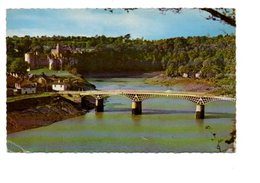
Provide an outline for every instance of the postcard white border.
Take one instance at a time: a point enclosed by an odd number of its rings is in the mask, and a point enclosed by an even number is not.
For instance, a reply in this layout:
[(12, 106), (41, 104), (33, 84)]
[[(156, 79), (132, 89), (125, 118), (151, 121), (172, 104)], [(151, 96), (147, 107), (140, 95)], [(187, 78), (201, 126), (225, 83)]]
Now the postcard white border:
[[(260, 121), (258, 115), (260, 111), (259, 104), (259, 83), (260, 64), (259, 55), (259, 25), (257, 28), (259, 13), (257, 1), (223, 0), (196, 0), (195, 2), (190, 0), (167, 0), (163, 1), (153, 0), (143, 0), (142, 2), (135, 0), (91, 0), (56, 1), (50, 0), (39, 1), (31, 0), (9, 0), (3, 3), (1, 0), (0, 12), (1, 28), (0, 40), (1, 39), (0, 59), (3, 65), (1, 68), (1, 108), (2, 113), (0, 127), (0, 154), (1, 182), (101, 182), (202, 182), (259, 182), (259, 168), (257, 168), (259, 161), (259, 153), (258, 133)], [(6, 27), (5, 24), (5, 10), (8, 8), (77, 8), (88, 7), (92, 8), (115, 7), (163, 7), (228, 7), (237, 9), (237, 28), (236, 32), (237, 40), (237, 127), (238, 131), (237, 144), (237, 152), (234, 154), (211, 154), (189, 153), (181, 154), (165, 153), (155, 154), (151, 153), (139, 154), (105, 153), (94, 154), (88, 153), (50, 153), (14, 154), (6, 152), (6, 129), (5, 99), (6, 95), (5, 88), (5, 44)]]

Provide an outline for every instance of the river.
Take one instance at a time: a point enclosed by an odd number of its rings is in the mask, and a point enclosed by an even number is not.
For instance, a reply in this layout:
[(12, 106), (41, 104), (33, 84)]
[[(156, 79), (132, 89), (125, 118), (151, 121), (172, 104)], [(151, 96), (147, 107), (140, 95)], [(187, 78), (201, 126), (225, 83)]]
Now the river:
[[(225, 152), (230, 146), (224, 141), (230, 139), (230, 133), (234, 127), (235, 119), (235, 103), (229, 102), (213, 102), (206, 105), (205, 116), (204, 120), (195, 120), (195, 104), (185, 100), (181, 100), (165, 98), (157, 98), (145, 100), (142, 107), (143, 111), (143, 115), (133, 116), (131, 113), (131, 100), (122, 96), (113, 96), (106, 100), (104, 113), (96, 113), (94, 109), (85, 115), (70, 119), (58, 122), (48, 126), (32, 129), (10, 134), (7, 137), (7, 147), (10, 152), (16, 151), (37, 152)], [(131, 89), (154, 90), (180, 90), (181, 88), (144, 84), (144, 78), (107, 78), (97, 79), (93, 78), (87, 80), (96, 85), (97, 89)]]

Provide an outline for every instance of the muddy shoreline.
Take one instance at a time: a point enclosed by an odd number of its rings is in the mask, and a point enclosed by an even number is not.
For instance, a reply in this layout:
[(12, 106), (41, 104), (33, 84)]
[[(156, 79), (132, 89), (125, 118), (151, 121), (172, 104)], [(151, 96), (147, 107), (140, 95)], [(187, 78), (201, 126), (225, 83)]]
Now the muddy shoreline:
[(166, 76), (163, 71), (157, 71), (153, 72), (145, 72), (123, 73), (119, 72), (115, 73), (89, 73), (85, 75), (83, 75), (87, 78), (143, 78), (145, 79), (145, 83), (153, 85), (175, 86), (181, 86), (182, 89), (183, 87), (183, 91), (192, 92), (204, 92), (208, 93), (217, 94), (219, 87), (217, 87), (213, 84), (207, 81), (200, 79), (186, 78), (178, 77), (174, 78)]
[(91, 102), (91, 99), (84, 101), (87, 107), (84, 110), (79, 103), (75, 103), (65, 98), (58, 96), (50, 96), (48, 97), (42, 97), (35, 99), (36, 98), (26, 99), (20, 100), (12, 102), (7, 102), (7, 134), (25, 130), (49, 125), (55, 122), (67, 119), (78, 116), (83, 115), (89, 110), (94, 108), (93, 99)]
[(151, 78), (147, 78), (145, 81), (145, 83), (155, 85), (174, 86), (182, 86), (180, 87), (184, 89), (181, 91), (194, 92), (200, 92), (213, 93), (211, 94), (218, 92), (219, 88), (215, 86), (211, 83), (207, 81), (199, 79), (187, 78), (178, 77), (174, 78), (168, 77), (162, 73), (160, 74), (155, 76)]

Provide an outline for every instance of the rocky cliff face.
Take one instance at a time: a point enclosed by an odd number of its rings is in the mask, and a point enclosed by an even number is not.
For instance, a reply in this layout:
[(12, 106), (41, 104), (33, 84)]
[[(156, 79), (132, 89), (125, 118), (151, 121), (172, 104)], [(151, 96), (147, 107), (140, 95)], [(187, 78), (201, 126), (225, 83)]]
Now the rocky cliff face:
[(43, 97), (35, 99), (26, 99), (7, 103), (7, 133), (11, 133), (37, 127), (49, 125), (55, 122), (63, 120), (85, 114), (87, 110), (92, 108), (95, 106), (89, 101), (85, 101), (86, 109), (82, 109), (81, 105), (59, 96), (54, 97)]

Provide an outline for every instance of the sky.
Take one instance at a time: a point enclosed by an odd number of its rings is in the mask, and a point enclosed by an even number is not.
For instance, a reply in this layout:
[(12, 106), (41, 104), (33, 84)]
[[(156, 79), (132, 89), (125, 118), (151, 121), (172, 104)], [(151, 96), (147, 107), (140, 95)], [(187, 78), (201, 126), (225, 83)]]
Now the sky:
[(142, 38), (151, 40), (155, 40), (175, 37), (202, 36), (213, 36), (221, 34), (235, 34), (235, 28), (231, 26), (216, 21), (206, 20), (209, 14), (200, 10), (190, 9), (183, 9), (182, 13), (178, 14), (170, 12), (163, 14), (157, 9), (138, 9), (128, 13), (121, 9), (114, 9), (114, 12), (112, 13), (103, 9), (7, 9), (6, 17), (7, 23), (7, 36), (14, 36), (12, 35), (22, 36), (26, 35), (33, 36), (40, 36), (44, 35), (49, 36), (57, 35), (68, 36), (89, 36), (104, 35), (108, 37), (112, 36), (113, 37), (130, 34), (132, 38)]

